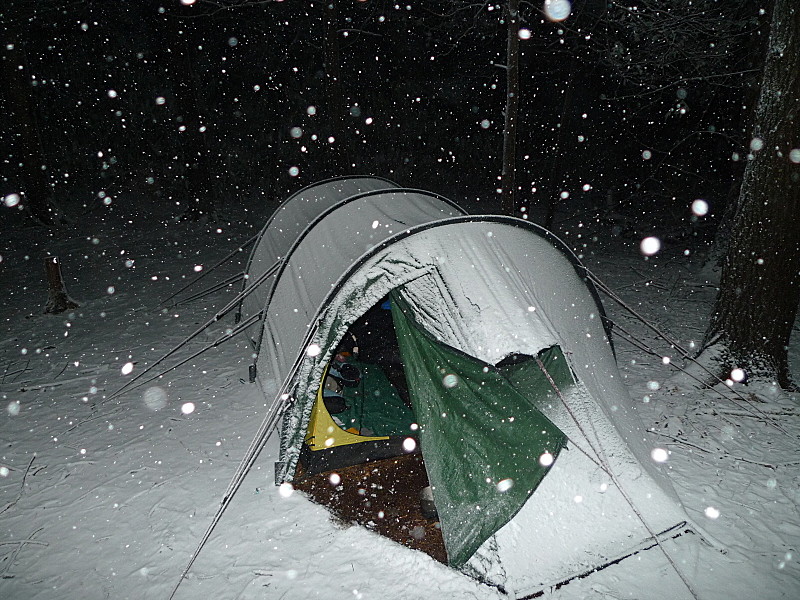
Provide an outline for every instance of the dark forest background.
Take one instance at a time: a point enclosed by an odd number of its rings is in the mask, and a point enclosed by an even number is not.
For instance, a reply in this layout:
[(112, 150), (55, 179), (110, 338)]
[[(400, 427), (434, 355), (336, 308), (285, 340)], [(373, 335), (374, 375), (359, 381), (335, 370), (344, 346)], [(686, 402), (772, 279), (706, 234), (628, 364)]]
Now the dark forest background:
[[(291, 191), (325, 177), (347, 174), (380, 174), (403, 185), (436, 191), (458, 200), (469, 195), (491, 204), (498, 198), (505, 99), (506, 34), (503, 2), (347, 0), (266, 2), (151, 0), (5, 0), (0, 11), (3, 32), (2, 195), (23, 191), (23, 202), (35, 209), (44, 194), (53, 205), (38, 216), (59, 213), (69, 220), (125, 201), (142, 211), (159, 202), (183, 218), (213, 217), (221, 205), (256, 196), (267, 202), (279, 202)], [(520, 25), (531, 37), (521, 40), (517, 177), (518, 194), (535, 210), (547, 211), (569, 195), (569, 210), (625, 215), (641, 229), (643, 215), (663, 222), (665, 211), (690, 226), (687, 207), (695, 197), (710, 201), (713, 223), (735, 199), (749, 141), (746, 133), (757, 91), (767, 31), (757, 3), (728, 0), (647, 0), (636, 3), (576, 0), (566, 21), (552, 22), (542, 12), (543, 2), (521, 4)]]

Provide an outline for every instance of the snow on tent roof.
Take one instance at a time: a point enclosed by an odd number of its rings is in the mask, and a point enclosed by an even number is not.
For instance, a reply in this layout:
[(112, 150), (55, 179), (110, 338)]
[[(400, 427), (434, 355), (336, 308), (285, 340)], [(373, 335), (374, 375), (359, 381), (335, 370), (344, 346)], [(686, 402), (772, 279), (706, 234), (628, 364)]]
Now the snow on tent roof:
[[(428, 192), (398, 188), (356, 195), (341, 201), (320, 214), (298, 237), (277, 270), (274, 283), (269, 290), (264, 309), (263, 328), (256, 364), (259, 380), (266, 384), (266, 389), (285, 380), (298, 358), (307, 348), (306, 339), (316, 314), (323, 306), (331, 290), (352, 264), (394, 235), (420, 225), (463, 214), (462, 210), (449, 200)], [(272, 227), (264, 234), (270, 235)]]

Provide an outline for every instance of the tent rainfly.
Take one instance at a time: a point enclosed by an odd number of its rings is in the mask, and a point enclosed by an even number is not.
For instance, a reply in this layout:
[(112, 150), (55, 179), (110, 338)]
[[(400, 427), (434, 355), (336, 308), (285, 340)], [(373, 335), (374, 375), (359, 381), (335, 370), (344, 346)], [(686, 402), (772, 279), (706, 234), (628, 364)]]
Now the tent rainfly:
[[(264, 229), (251, 254), (240, 312), (244, 320), (262, 311), (262, 319), (248, 329), (257, 357), (250, 373), (280, 417), (280, 458), (276, 466), (277, 483), (298, 481), (306, 473), (339, 469), (358, 462), (380, 460), (412, 451), (421, 453), (441, 527), (449, 565), (520, 598), (585, 574), (691, 528), (669, 481), (652, 461), (644, 429), (619, 375), (602, 307), (585, 269), (563, 241), (528, 221), (502, 216), (469, 216), (444, 197), (367, 176), (329, 180), (305, 188), (283, 203)], [(355, 429), (326, 409), (322, 391), (329, 367), (360, 318), (382, 307), (391, 324), (386, 335), (394, 340), (405, 378), (407, 422), (378, 434), (379, 425)], [(264, 444), (254, 441), (254, 454)]]

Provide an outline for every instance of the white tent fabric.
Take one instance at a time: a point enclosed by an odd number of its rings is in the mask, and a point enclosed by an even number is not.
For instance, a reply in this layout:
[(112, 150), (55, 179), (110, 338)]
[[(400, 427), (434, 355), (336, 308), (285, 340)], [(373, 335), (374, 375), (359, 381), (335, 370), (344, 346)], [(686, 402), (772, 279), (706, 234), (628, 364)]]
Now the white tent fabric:
[[(260, 312), (266, 304), (268, 294), (274, 281), (274, 275), (262, 281), (269, 270), (275, 270), (280, 261), (284, 259), (295, 242), (305, 229), (314, 224), (325, 212), (346, 199), (363, 193), (399, 187), (391, 181), (379, 177), (364, 176), (360, 177), (335, 178), (315, 183), (300, 190), (291, 196), (278, 207), (262, 229), (251, 253), (245, 271), (246, 275), (243, 286), (243, 297), (239, 311), (239, 319), (245, 320)], [(260, 326), (256, 325), (248, 329), (252, 342), (257, 345)], [(251, 289), (255, 284), (257, 289)]]
[[(567, 434), (570, 441), (546, 478), (515, 518), (485, 543), (466, 566), (468, 572), (518, 595), (529, 594), (588, 571), (652, 542), (652, 535), (682, 526), (687, 519), (668, 481), (650, 459), (642, 425), (622, 383), (601, 319), (600, 308), (571, 261), (531, 224), (505, 217), (463, 217), (438, 221), (403, 233), (359, 262), (331, 289), (311, 291), (292, 285), (290, 294), (315, 294), (324, 301), (299, 301), (304, 316), (292, 328), (295, 334), (286, 340), (278, 313), (271, 307), (269, 321), (277, 324), (263, 340), (262, 354), (273, 357), (274, 372), (291, 376), (294, 406), (283, 427), (284, 477), (290, 480), (321, 373), (335, 346), (350, 324), (392, 289), (400, 288), (420, 323), (443, 342), (493, 365), (510, 353), (533, 354), (556, 343), (562, 348), (579, 382), (561, 403), (554, 403), (547, 416)], [(532, 555), (517, 551), (522, 543), (527, 547), (532, 539), (540, 550)], [(287, 370), (299, 354), (303, 358), (293, 375)], [(297, 333), (310, 332), (301, 346)], [(315, 261), (306, 255), (303, 266)], [(322, 351), (305, 352), (309, 346)]]
[(360, 194), (341, 202), (325, 214), (325, 218), (302, 232), (275, 276), (276, 280), (269, 293), (264, 314), (261, 342), (256, 362), (257, 378), (269, 395), (274, 395), (280, 383), (286, 381), (298, 358), (308, 350), (306, 338), (313, 325), (315, 315), (325, 306), (325, 302), (338, 281), (351, 265), (396, 234), (413, 227), (462, 214), (462, 210), (449, 201), (434, 194), (412, 190), (397, 189)]
[(550, 471), (519, 512), (483, 544), (462, 569), (470, 575), (506, 590), (513, 597), (527, 596), (586, 573), (654, 543), (654, 537), (671, 536), (691, 526), (666, 476), (652, 463), (643, 426), (621, 380), (603, 321), (602, 308), (584, 269), (567, 247), (550, 233), (524, 220), (497, 216), (467, 216), (451, 201), (431, 193), (399, 188), (380, 178), (336, 179), (307, 188), (285, 203), (263, 230), (251, 256), (241, 307), (244, 318), (264, 315), (251, 337), (257, 344), (256, 379), (271, 405), (215, 516), (182, 575), (183, 579), (282, 415), (281, 460), (275, 472), (279, 482), (292, 480), (323, 370), (349, 326), (393, 290), (403, 295), (419, 324), (444, 343), (492, 365), (514, 353), (532, 355), (557, 343), (579, 382), (557, 396), (543, 412), (569, 439)]
[[(323, 370), (349, 326), (392, 290), (398, 290), (413, 309), (415, 320), (444, 343), (492, 365), (513, 353), (532, 355), (557, 343), (562, 350), (579, 382), (551, 404), (546, 414), (569, 438), (547, 477), (517, 515), (482, 545), (463, 569), (483, 581), (505, 588), (513, 597), (531, 594), (601, 566), (653, 542), (653, 535), (683, 528), (688, 520), (664, 474), (651, 462), (643, 426), (621, 380), (603, 321), (602, 309), (581, 265), (562, 242), (541, 228), (516, 218), (466, 215), (455, 204), (435, 194), (399, 188), (380, 178), (336, 179), (307, 188), (286, 201), (264, 229), (250, 259), (242, 311), (245, 318), (263, 312), (263, 318), (252, 338), (257, 344), (256, 379), (267, 398), (274, 401), (270, 413), (284, 416), (281, 431), (281, 461), (276, 472), (279, 481), (291, 481)], [(261, 448), (268, 432), (263, 426), (227, 495), (226, 502)]]

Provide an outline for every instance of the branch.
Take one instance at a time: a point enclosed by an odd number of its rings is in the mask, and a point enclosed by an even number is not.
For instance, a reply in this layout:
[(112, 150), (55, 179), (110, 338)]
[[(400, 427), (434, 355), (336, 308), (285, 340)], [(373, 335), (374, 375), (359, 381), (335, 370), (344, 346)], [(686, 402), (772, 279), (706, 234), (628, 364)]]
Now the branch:
[(0, 579), (8, 579), (13, 578), (13, 575), (8, 575), (9, 570), (15, 561), (19, 553), (24, 546), (29, 544), (48, 545), (47, 543), (34, 541), (33, 537), (40, 532), (44, 528), (40, 528), (36, 530), (25, 540), (17, 542), (6, 542), (3, 544), (17, 544), (16, 548), (12, 553), (8, 564), (0, 575)]
[(23, 476), (22, 481), (18, 495), (16, 499), (10, 503), (5, 506), (0, 512), (2, 514), (14, 506), (21, 498), (23, 494), (27, 477), (31, 467), (36, 457), (36, 454), (34, 454), (29, 463), (25, 471)]

